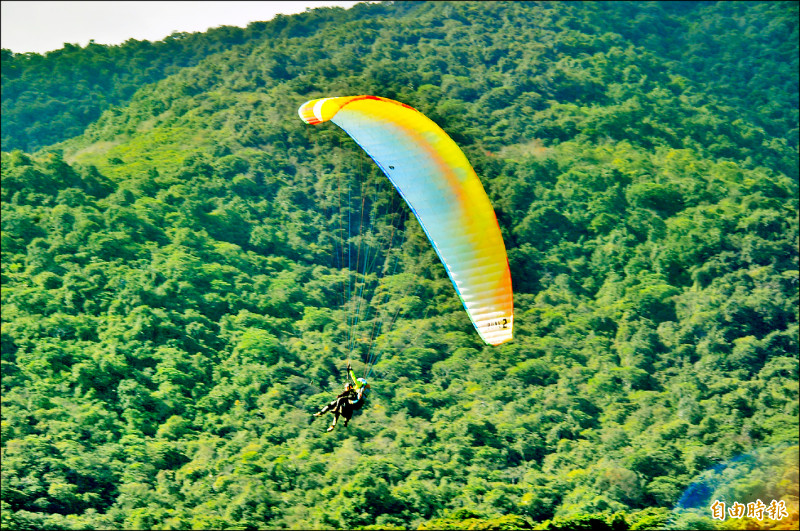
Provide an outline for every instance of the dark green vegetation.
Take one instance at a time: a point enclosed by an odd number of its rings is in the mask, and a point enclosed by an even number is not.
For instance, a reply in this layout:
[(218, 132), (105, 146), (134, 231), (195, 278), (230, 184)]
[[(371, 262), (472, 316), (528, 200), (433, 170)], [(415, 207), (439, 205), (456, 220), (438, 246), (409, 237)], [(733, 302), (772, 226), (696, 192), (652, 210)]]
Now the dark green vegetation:
[(122, 46), (104, 46), (92, 42), (86, 47), (65, 43), (65, 48), (41, 55), (32, 53), (13, 54), (10, 50), (2, 49), (2, 144), (5, 151), (16, 149), (31, 151), (80, 134), (109, 107), (126, 103), (142, 85), (155, 82), (177, 72), (184, 67), (193, 66), (209, 55), (234, 48), (240, 54), (250, 53), (266, 39), (280, 38), (295, 33), (301, 26), (333, 23), (346, 16), (344, 10), (318, 10), (313, 13), (291, 18), (280, 15), (271, 21), (251, 24), (245, 29), (225, 25), (202, 33), (175, 33), (159, 42), (129, 40)]
[[(69, 49), (46, 58), (3, 54), (2, 272), (2, 528), (311, 528), (638, 529), (731, 526), (701, 513), (672, 511), (697, 477), (755, 451), (773, 457), (716, 487), (727, 502), (784, 499), (792, 516), (764, 527), (797, 527), (798, 347), (797, 3), (403, 3), (309, 12), (226, 39), (194, 37), (185, 63), (159, 56), (166, 78), (153, 85), (134, 52), (142, 43)], [(394, 195), (384, 187), (364, 204), (376, 233), (395, 227), (405, 236), (392, 252), (402, 265), (382, 278), (371, 306), (401, 316), (375, 343), (381, 351), (371, 404), (346, 428), (328, 434), (308, 417), (340, 388), (348, 333), (341, 297), (345, 273), (332, 258), (343, 246), (338, 224), (339, 190), (383, 181), (379, 172), (333, 124), (305, 127), (295, 112), (311, 97), (373, 93), (408, 103), (434, 119), (462, 146), (486, 185), (506, 240), (516, 295), (516, 339), (494, 349), (481, 343), (418, 224), (385, 214)], [(10, 147), (41, 146), (58, 137), (49, 122), (81, 124), (67, 113), (44, 114), (24, 102), (37, 98), (44, 109), (80, 109), (101, 56), (137, 89), (126, 105), (110, 108), (81, 135), (27, 155)], [(35, 88), (48, 76), (31, 66), (43, 61), (74, 71), (76, 89), (56, 97)], [(106, 104), (126, 101), (132, 89), (112, 86)], [(6, 109), (25, 114), (26, 127), (6, 126)], [(356, 360), (368, 347), (357, 343)], [(15, 93), (6, 93), (13, 72)]]

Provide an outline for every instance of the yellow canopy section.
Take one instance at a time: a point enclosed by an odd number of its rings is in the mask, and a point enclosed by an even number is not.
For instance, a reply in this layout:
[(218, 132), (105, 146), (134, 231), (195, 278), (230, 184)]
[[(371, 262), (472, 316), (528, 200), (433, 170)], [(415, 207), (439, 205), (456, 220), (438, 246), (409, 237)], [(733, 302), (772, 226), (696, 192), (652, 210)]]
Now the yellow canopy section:
[(372, 96), (352, 96), (316, 99), (303, 103), (298, 112), (304, 122), (312, 125), (331, 120), (350, 135), (371, 157), (387, 176), (415, 214), (441, 260), (478, 333), (488, 344), (497, 345), (512, 340), (513, 314), (513, 295), (506, 251), (494, 211), (482, 185), (463, 152), (439, 126), (414, 108), (393, 100)]

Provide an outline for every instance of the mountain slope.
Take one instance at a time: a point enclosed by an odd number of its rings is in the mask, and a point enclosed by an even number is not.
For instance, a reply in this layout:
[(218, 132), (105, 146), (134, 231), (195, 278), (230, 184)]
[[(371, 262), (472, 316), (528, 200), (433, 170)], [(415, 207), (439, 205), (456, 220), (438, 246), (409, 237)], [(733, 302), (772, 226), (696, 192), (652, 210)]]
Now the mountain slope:
[[(310, 26), (302, 16), (280, 37), (215, 54), (135, 93), (127, 106), (106, 111), (84, 134), (30, 155), (3, 152), (2, 185), (3, 527), (164, 528), (507, 527), (605, 525), (613, 528), (713, 525), (705, 499), (692, 506), (683, 495), (706, 469), (728, 469), (732, 477), (707, 493), (741, 501), (784, 499), (791, 514), (780, 523), (797, 523), (797, 150), (785, 121), (751, 121), (763, 102), (729, 119), (745, 98), (720, 99), (709, 81), (719, 58), (697, 63), (695, 80), (640, 29), (624, 32), (639, 15), (667, 27), (694, 27), (699, 13), (718, 39), (731, 38), (726, 9), (717, 4), (441, 3), (399, 2), (364, 6)], [(309, 98), (372, 93), (409, 103), (435, 120), (462, 146), (492, 199), (507, 246), (515, 290), (516, 338), (497, 349), (482, 345), (423, 233), (372, 162), (335, 126), (305, 127), (296, 108)], [(359, 371), (376, 351), (373, 398), (348, 427), (325, 435), (323, 424), (308, 424), (310, 414), (337, 393), (348, 355)], [(362, 342), (345, 286), (361, 277), (376, 277), (361, 327), (387, 323), (375, 340)], [(357, 271), (356, 248), (370, 249), (387, 268)], [(739, 473), (727, 464), (757, 453), (766, 465)], [(737, 16), (747, 22), (763, 8), (748, 3)], [(744, 74), (725, 59), (733, 80)]]
[[(209, 55), (232, 49), (246, 54), (258, 43), (277, 40), (291, 35), (307, 33), (308, 28), (334, 24), (345, 15), (342, 8), (322, 8), (290, 18), (282, 15), (268, 22), (251, 23), (246, 29), (230, 26), (222, 26), (203, 33), (175, 33), (159, 42), (129, 40), (118, 46), (102, 45), (92, 42), (85, 47), (70, 45), (43, 55), (34, 53), (16, 53), (2, 49), (2, 99), (3, 129), (2, 144), (5, 151), (16, 149), (32, 151), (80, 134), (105, 111), (114, 106), (124, 105), (141, 86), (164, 78), (187, 66), (193, 66)], [(358, 18), (364, 10), (357, 8), (346, 14), (347, 18)]]

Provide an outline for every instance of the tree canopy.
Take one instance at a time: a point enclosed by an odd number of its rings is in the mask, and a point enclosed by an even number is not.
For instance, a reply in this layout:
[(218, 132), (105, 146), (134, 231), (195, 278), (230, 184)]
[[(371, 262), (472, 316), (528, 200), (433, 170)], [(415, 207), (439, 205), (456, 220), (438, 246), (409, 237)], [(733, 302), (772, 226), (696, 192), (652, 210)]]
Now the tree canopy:
[[(756, 525), (748, 519), (713, 520), (709, 502), (785, 501), (788, 516), (756, 522), (765, 529), (798, 527), (798, 8), (794, 2), (386, 2), (343, 9), (316, 9), (264, 23), (117, 46), (70, 46), (43, 56), (3, 51), (2, 260), (2, 528), (7, 529), (333, 529), (706, 529)], [(492, 201), (507, 248), (515, 295), (515, 340), (495, 348), (481, 342), (426, 236), (380, 171), (346, 135), (330, 124), (309, 127), (296, 116), (299, 105), (313, 98), (371, 93), (410, 104), (438, 123), (465, 151)], [(310, 415), (339, 392), (346, 358), (360, 371), (376, 351), (370, 402), (347, 426), (328, 433)], [(360, 272), (343, 250), (372, 248), (385, 269)], [(349, 321), (361, 298), (364, 329), (387, 323), (370, 343), (358, 342)], [(371, 286), (372, 294), (349, 300), (350, 281)]]

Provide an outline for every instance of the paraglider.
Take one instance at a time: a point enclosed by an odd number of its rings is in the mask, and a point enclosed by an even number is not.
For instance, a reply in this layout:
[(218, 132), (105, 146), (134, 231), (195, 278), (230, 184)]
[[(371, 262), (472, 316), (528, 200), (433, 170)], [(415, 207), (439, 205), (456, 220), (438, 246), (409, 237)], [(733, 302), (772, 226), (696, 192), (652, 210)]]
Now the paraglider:
[(344, 419), (343, 427), (347, 426), (354, 412), (361, 409), (365, 403), (371, 387), (365, 378), (355, 376), (349, 363), (347, 366), (348, 381), (345, 385), (345, 390), (341, 393), (331, 402), (325, 406), (318, 412), (313, 415), (314, 419), (328, 412), (333, 412), (334, 418), (327, 430), (329, 432), (334, 429), (341, 415)]
[[(409, 206), (440, 259), (478, 334), (488, 345), (499, 345), (513, 338), (513, 297), (510, 272), (504, 243), (492, 205), (476, 173), (459, 147), (438, 125), (414, 108), (391, 99), (363, 95), (314, 99), (303, 104), (297, 111), (304, 122), (311, 125), (329, 121), (335, 123), (359, 144), (384, 173)], [(364, 378), (355, 378), (347, 358), (349, 380), (344, 392), (313, 416), (318, 417), (329, 411), (334, 413), (334, 419), (327, 431), (333, 430), (340, 416), (344, 416), (346, 426), (355, 410), (363, 406), (369, 387)], [(378, 356), (367, 363), (366, 377)]]
[(499, 345), (513, 338), (513, 297), (509, 267), (504, 243), (493, 208), (479, 179), (463, 152), (441, 128), (426, 116), (410, 106), (387, 98), (362, 95), (358, 96), (321, 98), (306, 102), (298, 110), (301, 119), (308, 124), (318, 124), (327, 121), (335, 123), (357, 142), (386, 175), (414, 213), (443, 264), (468, 315), (480, 336), (488, 345)]

